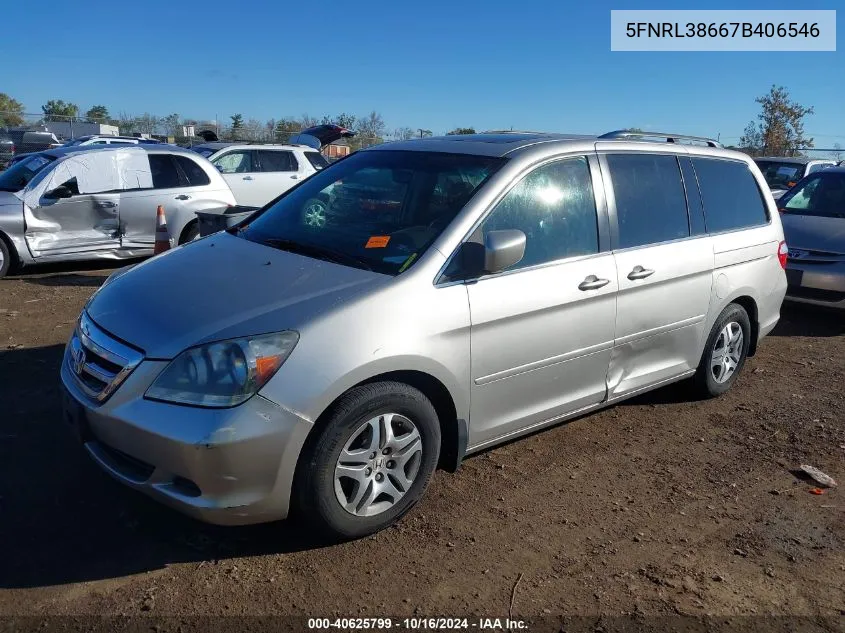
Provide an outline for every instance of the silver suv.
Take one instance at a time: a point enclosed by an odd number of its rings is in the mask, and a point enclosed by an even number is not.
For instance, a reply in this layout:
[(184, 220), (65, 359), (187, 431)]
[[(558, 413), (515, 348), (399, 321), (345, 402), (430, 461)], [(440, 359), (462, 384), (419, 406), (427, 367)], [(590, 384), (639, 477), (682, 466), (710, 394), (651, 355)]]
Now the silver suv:
[[(89, 455), (113, 477), (199, 519), (223, 525), (279, 520), (293, 511), (337, 539), (369, 534), (396, 521), (421, 498), (437, 465), (454, 471), (467, 454), (611, 404), (665, 384), (689, 378), (704, 397), (728, 391), (763, 336), (775, 326), (786, 287), (786, 252), (780, 220), (759, 170), (747, 155), (675, 136), (654, 142), (620, 132), (589, 139), (539, 134), (494, 134), (421, 139), (387, 144), (359, 152), (320, 171), (241, 224), (113, 274), (88, 303), (69, 342), (61, 369), (65, 418), (77, 429)], [(324, 199), (330, 207), (339, 196), (325, 194), (344, 184), (343, 209), (321, 224), (306, 222), (309, 200)]]

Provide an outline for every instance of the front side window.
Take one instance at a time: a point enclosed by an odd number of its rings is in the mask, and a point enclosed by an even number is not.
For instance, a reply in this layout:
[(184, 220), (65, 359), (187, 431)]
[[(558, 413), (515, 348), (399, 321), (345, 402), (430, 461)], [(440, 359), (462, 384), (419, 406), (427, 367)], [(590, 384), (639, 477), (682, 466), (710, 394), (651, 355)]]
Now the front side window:
[(687, 237), (691, 235), (684, 189), (681, 179), (678, 161), (674, 155), (652, 154), (610, 154), (607, 158), (615, 198), (618, 227), (618, 248), (625, 248), (649, 245)]
[(178, 155), (174, 155), (173, 157), (187, 179), (189, 186), (198, 186), (211, 184), (208, 174), (193, 160), (186, 156)]
[[(576, 256), (597, 253), (599, 249), (596, 207), (588, 162), (585, 156), (560, 160), (541, 166), (524, 177), (495, 207), (482, 225), (482, 234), (496, 230), (519, 229), (527, 236), (524, 258), (511, 268), (518, 269)], [(472, 187), (472, 178), (465, 181), (449, 183), (444, 189)]]
[[(317, 172), (256, 216), (235, 234), (248, 240), (315, 258), (392, 275), (401, 273), (416, 262), (476, 192), (505, 160), (482, 156), (429, 152), (378, 150), (360, 152)], [(436, 196), (438, 183), (448, 179), (461, 180), (465, 174), (476, 185), (450, 197)]]
[(791, 214), (830, 217), (845, 218), (845, 173), (839, 172), (828, 172), (824, 170), (805, 179), (794, 189), (786, 193), (777, 203), (783, 212)]
[(292, 152), (288, 151), (259, 150), (258, 155), (262, 172), (293, 172), (298, 171), (298, 164)]
[(153, 187), (156, 189), (163, 189), (174, 188), (182, 186), (177, 168), (170, 155), (166, 154), (149, 154), (149, 160)]
[(227, 153), (212, 161), (215, 165), (223, 174), (245, 173), (253, 172), (252, 155), (252, 150), (245, 150), (241, 151), (234, 151)]
[(692, 161), (699, 182), (708, 232), (714, 233), (768, 224), (768, 212), (756, 180), (745, 163), (739, 161), (694, 157)]

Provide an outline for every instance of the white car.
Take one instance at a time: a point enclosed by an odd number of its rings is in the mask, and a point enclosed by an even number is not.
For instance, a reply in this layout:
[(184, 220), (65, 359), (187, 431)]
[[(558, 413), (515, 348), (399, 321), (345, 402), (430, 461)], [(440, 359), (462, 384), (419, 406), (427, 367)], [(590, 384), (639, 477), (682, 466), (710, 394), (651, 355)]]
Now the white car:
[(192, 147), (194, 151), (204, 156), (217, 168), (233, 192), (238, 205), (248, 207), (261, 207), (306, 178), (327, 166), (328, 162), (319, 151), (321, 147), (338, 139), (353, 136), (354, 132), (335, 125), (322, 125), (303, 131), (291, 139), (291, 145), (268, 145), (221, 143), (209, 143)]
[(108, 135), (87, 135), (70, 140), (64, 143), (62, 147), (70, 147), (96, 145), (126, 145), (149, 144), (162, 144), (158, 140), (139, 137)]

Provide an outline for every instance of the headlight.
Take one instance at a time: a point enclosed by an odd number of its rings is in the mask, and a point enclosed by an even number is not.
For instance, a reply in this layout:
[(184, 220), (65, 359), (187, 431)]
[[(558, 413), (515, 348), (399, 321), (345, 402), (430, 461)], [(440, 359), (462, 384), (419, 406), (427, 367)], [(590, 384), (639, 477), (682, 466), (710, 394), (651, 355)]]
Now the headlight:
[(246, 401), (265, 385), (291, 353), (298, 341), (299, 335), (293, 331), (284, 332), (227, 340), (200, 346), (186, 350), (173, 360), (157, 378), (145, 394), (147, 398), (175, 403), (211, 407), (231, 407)]

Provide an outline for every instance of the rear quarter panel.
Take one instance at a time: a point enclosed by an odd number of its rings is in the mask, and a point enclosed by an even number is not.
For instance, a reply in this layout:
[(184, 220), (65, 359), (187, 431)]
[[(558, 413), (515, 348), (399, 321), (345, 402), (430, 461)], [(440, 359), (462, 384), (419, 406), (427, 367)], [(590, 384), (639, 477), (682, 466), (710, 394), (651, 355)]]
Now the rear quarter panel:
[(756, 181), (768, 213), (769, 224), (721, 233), (712, 234), (714, 253), (714, 275), (710, 310), (705, 331), (709, 333), (715, 320), (725, 307), (739, 297), (746, 296), (751, 297), (757, 306), (759, 330), (758, 337), (765, 336), (776, 324), (779, 318), (780, 310), (786, 291), (786, 275), (778, 260), (778, 246), (783, 239), (783, 231), (777, 207), (759, 168), (751, 159), (743, 154), (731, 153), (730, 158), (743, 160), (748, 166)]

